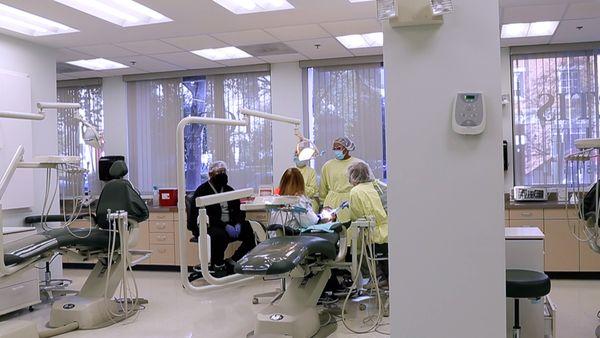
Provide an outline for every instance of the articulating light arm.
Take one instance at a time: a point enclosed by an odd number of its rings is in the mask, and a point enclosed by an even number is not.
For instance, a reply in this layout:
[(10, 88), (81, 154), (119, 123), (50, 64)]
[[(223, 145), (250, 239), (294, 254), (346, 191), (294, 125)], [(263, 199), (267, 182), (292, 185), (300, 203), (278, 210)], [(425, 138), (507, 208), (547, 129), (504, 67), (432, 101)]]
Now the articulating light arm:
[(44, 111), (46, 109), (76, 109), (80, 108), (80, 104), (76, 103), (49, 102), (48, 102), (37, 102), (38, 113), (15, 112), (13, 111), (0, 111), (0, 118), (24, 119), (27, 120), (42, 120), (45, 118)]

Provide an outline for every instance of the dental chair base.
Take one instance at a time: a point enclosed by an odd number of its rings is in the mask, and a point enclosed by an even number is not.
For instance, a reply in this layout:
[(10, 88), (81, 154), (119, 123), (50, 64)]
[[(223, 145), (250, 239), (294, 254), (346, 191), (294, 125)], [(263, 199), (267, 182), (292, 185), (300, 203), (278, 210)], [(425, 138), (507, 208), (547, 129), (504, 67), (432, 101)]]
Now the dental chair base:
[(254, 332), (248, 337), (274, 337), (278, 336), (285, 337), (301, 338), (314, 336), (320, 330), (320, 323), (319, 314), (317, 310), (317, 303), (325, 286), (331, 275), (330, 269), (326, 269), (311, 276), (302, 278), (290, 278), (289, 284), (286, 291), (280, 301), (275, 304), (270, 305), (258, 313)]

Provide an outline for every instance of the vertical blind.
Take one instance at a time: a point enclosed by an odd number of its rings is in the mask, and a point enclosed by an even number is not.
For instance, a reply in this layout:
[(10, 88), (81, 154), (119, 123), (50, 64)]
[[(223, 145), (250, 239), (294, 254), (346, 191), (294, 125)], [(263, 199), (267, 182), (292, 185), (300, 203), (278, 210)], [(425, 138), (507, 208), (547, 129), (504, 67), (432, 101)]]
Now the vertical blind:
[[(88, 189), (94, 194), (98, 194), (101, 188), (97, 172), (97, 161), (103, 154), (84, 144), (81, 123), (72, 117), (79, 116), (92, 125), (101, 133), (104, 128), (103, 103), (102, 92), (101, 86), (85, 86), (83, 87), (65, 87), (57, 89), (57, 98), (58, 102), (80, 103), (81, 107), (78, 111), (63, 109), (59, 109), (57, 115), (58, 121), (58, 149), (60, 155), (75, 156), (80, 156), (82, 159), (81, 166), (88, 170), (84, 184), (84, 189)], [(75, 186), (67, 177), (64, 173), (59, 174), (61, 198), (83, 193), (81, 191), (76, 191), (80, 185)]]
[[(598, 138), (598, 53), (591, 51), (584, 51), (543, 54), (518, 55), (512, 57), (513, 98), (514, 170), (516, 185), (532, 185), (555, 186), (573, 183), (567, 181), (565, 156), (576, 151), (574, 141), (581, 138)], [(595, 163), (588, 162), (577, 175), (580, 182), (591, 183), (596, 178)]]
[(346, 136), (352, 139), (356, 145), (356, 149), (351, 155), (362, 159), (370, 165), (376, 177), (381, 178), (386, 178), (385, 113), (383, 79), (383, 67), (379, 63), (373, 64), (333, 67), (324, 67), (308, 68), (308, 128), (310, 137), (319, 148), (326, 151), (325, 156), (316, 158), (315, 168), (319, 171), (323, 164), (333, 156), (331, 150), (333, 140), (341, 136)]
[[(183, 116), (200, 116), (233, 119), (241, 119), (238, 112), (241, 107), (271, 112), (270, 77), (268, 73), (246, 73), (239, 74), (164, 80), (131, 82), (129, 86), (129, 148), (132, 180), (144, 193), (152, 191), (152, 186), (167, 187), (176, 185), (176, 171), (175, 136), (176, 125)], [(230, 184), (236, 188), (255, 187), (259, 184), (272, 184), (272, 163), (271, 126), (269, 122), (259, 119), (253, 119), (249, 127), (228, 127), (209, 125), (190, 125), (185, 128), (185, 166), (187, 190), (192, 190), (208, 179), (208, 167), (213, 161), (221, 160), (227, 163)]]

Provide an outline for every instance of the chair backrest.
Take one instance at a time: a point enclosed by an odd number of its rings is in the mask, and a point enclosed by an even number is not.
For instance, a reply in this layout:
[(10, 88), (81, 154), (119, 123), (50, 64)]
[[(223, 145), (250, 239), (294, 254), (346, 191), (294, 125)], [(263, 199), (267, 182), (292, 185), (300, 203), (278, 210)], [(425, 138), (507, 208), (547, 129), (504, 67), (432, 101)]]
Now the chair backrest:
[(130, 220), (137, 222), (143, 222), (149, 218), (149, 211), (146, 204), (139, 194), (133, 187), (129, 181), (123, 178), (127, 173), (127, 168), (124, 161), (117, 161), (110, 167), (110, 173), (112, 177), (119, 177), (112, 180), (105, 185), (99, 197), (96, 212), (96, 223), (101, 228), (108, 228), (109, 224), (107, 219), (108, 209), (114, 212), (121, 210), (126, 211)]

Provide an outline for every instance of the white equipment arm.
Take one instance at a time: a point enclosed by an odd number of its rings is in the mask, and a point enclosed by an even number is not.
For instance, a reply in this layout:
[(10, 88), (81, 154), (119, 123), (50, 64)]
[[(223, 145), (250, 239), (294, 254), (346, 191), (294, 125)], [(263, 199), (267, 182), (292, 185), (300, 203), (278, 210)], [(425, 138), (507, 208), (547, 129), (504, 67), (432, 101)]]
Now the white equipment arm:
[[(208, 251), (206, 235), (207, 233), (207, 218), (205, 209), (199, 209), (199, 219), (200, 235), (198, 241), (199, 258), (201, 262), (203, 275), (206, 281), (212, 284), (207, 286), (200, 287), (192, 285), (188, 279), (187, 272), (188, 266), (185, 241), (187, 233), (187, 218), (185, 202), (186, 187), (184, 162), (185, 158), (184, 131), (186, 126), (192, 124), (205, 124), (229, 126), (246, 126), (249, 122), (216, 118), (196, 117), (185, 117), (178, 123), (176, 138), (177, 162), (178, 207), (179, 237), (182, 243), (179, 247), (180, 265), (180, 274), (181, 282), (187, 292), (194, 294), (200, 294), (209, 291), (217, 290), (234, 285), (241, 285), (254, 280), (254, 277), (247, 277), (237, 274), (221, 278), (213, 278), (208, 271)], [(227, 198), (232, 197), (228, 194)]]

